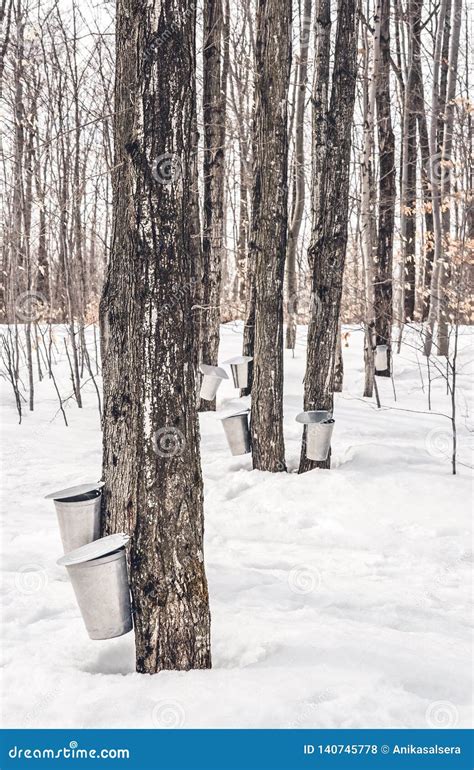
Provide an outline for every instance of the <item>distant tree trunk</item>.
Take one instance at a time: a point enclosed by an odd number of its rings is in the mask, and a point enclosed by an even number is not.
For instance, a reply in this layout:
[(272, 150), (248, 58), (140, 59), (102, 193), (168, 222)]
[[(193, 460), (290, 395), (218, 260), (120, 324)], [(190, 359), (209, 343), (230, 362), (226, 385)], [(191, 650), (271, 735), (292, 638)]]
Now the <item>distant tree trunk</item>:
[(454, 115), (458, 67), (458, 55), (459, 51), (462, 7), (462, 0), (454, 0), (453, 13), (452, 38), (449, 59), (449, 69), (447, 85), (442, 154), (443, 171), (441, 181), (442, 205), (442, 226), (444, 251), (439, 278), (439, 307), (437, 343), (439, 355), (449, 357), (449, 330), (448, 326), (449, 304), (448, 284), (450, 275), (451, 245), (451, 229), (453, 142)]
[(438, 27), (435, 43), (431, 108), (429, 172), (432, 202), (434, 233), (434, 244), (433, 267), (431, 278), (429, 311), (425, 330), (424, 355), (430, 357), (432, 348), (434, 329), (439, 313), (439, 279), (441, 267), (442, 251), (441, 196), (441, 181), (443, 170), (439, 150), (439, 118), (441, 107), (441, 80), (443, 43), (446, 39), (445, 28), (451, 26), (447, 20), (447, 12), (450, 5), (450, 0), (441, 0), (438, 17)]
[[(375, 202), (376, 198), (373, 167), (374, 139), (375, 85), (375, 64), (378, 58), (378, 52), (375, 48), (375, 42), (378, 47), (380, 21), (376, 18), (376, 28), (377, 34), (374, 34), (371, 45), (368, 31), (366, 27), (362, 27), (363, 41), (363, 75), (362, 90), (363, 112), (363, 146), (360, 165), (361, 197), (361, 248), (364, 270), (365, 307), (364, 322), (364, 369), (365, 375), (363, 396), (371, 398), (373, 394), (374, 380), (374, 341), (373, 337), (374, 319), (374, 250), (376, 238)], [(370, 54), (372, 48), (372, 66)]]
[[(324, 95), (322, 104), (317, 95), (328, 84), (320, 82), (316, 65), (313, 102), (313, 151), (316, 155), (318, 175), (314, 172), (312, 233), (309, 251), (309, 261), (312, 268), (312, 294), (311, 313), (308, 331), (307, 356), (304, 395), (304, 410), (326, 409), (332, 411), (335, 368), (342, 288), (347, 241), (349, 190), (349, 170), (351, 151), (351, 133), (355, 95), (357, 36), (356, 10), (352, 0), (338, 0), (337, 28), (330, 100)], [(303, 440), (299, 470), (300, 474), (316, 467), (330, 467), (330, 457), (321, 463), (307, 459), (305, 452), (305, 440)], [(324, 110), (328, 103), (324, 153), (318, 144), (320, 119), (319, 109)], [(323, 2), (317, 12), (317, 19), (326, 35), (329, 18), (329, 4), (324, 0), (327, 13), (321, 14)], [(318, 53), (316, 58), (323, 55), (321, 38), (317, 43)], [(327, 62), (322, 62), (323, 71)]]
[(295, 194), (293, 204), (291, 220), (289, 226), (286, 263), (287, 277), (288, 313), (286, 337), (286, 348), (294, 350), (296, 341), (296, 335), (298, 304), (298, 288), (296, 264), (296, 254), (298, 241), (304, 210), (305, 183), (304, 164), (304, 118), (308, 65), (308, 27), (311, 16), (312, 0), (304, 0), (303, 17), (300, 21), (300, 44), (297, 83), (294, 169), (295, 183)]
[[(203, 170), (203, 191), (202, 292), (201, 359), (203, 363), (217, 365), (219, 344), (221, 283), (224, 252), (224, 197), (225, 87), (223, 80), (223, 32), (224, 22), (222, 0), (204, 0), (203, 84), (204, 157)], [(211, 401), (202, 401), (199, 408), (203, 411), (215, 411), (215, 399)]]
[(291, 60), (291, 0), (257, 0), (257, 31), (254, 130), (254, 171), (252, 224), (250, 248), (254, 264), (255, 324), (251, 422), (253, 464), (256, 469), (272, 471), (286, 470), (283, 431), (283, 286), (287, 236), (287, 172), (288, 158), (287, 105)]
[(195, 4), (190, 0), (165, 0), (152, 7), (137, 0), (118, 0), (115, 105), (114, 219), (111, 252), (101, 304), (101, 321), (104, 377), (103, 462), (104, 481), (103, 534), (126, 530), (132, 536), (130, 562), (135, 631), (137, 672), (154, 673), (164, 669), (209, 668), (211, 664), (209, 605), (203, 555), (203, 496), (196, 403), (195, 344), (190, 283), (195, 273), (193, 241), (194, 225), (189, 215), (194, 186), (195, 68)]
[[(46, 155), (44, 164), (42, 169), (40, 157), (39, 135), (37, 131), (36, 137), (35, 172), (35, 188), (39, 211), (37, 256), (38, 272), (36, 282), (36, 288), (41, 298), (44, 298), (46, 304), (49, 305), (51, 300), (50, 285), (50, 275), (47, 245), (46, 193), (47, 177), (47, 168), (49, 160), (49, 144), (46, 149)], [(51, 312), (49, 308), (49, 317)]]
[(16, 27), (16, 51), (13, 75), (14, 101), (13, 105), (14, 115), (13, 162), (13, 188), (10, 239), (10, 250), (8, 263), (7, 302), (8, 313), (6, 318), (16, 324), (18, 320), (16, 305), (16, 299), (26, 288), (23, 278), (25, 271), (22, 234), (23, 224), (24, 180), (23, 178), (25, 139), (24, 71), (25, 60), (24, 53), (24, 43), (25, 21), (21, 0), (17, 0), (14, 11)]
[(344, 367), (343, 363), (342, 342), (342, 328), (341, 321), (339, 318), (336, 346), (336, 355), (334, 371), (333, 392), (342, 392), (343, 388)]
[[(249, 221), (247, 229), (247, 243), (245, 289), (245, 323), (243, 333), (243, 341), (242, 352), (244, 356), (254, 356), (255, 331), (255, 284), (254, 280), (255, 268), (255, 250), (251, 248), (251, 228), (253, 224)], [(251, 3), (247, 0), (243, 4), (245, 11), (245, 18), (248, 25), (251, 42), (251, 56), (248, 57), (253, 65), (253, 72), (255, 72), (257, 52), (253, 32), (253, 26), (254, 20), (250, 11)], [(252, 120), (252, 129), (249, 142), (249, 153), (251, 157), (252, 178), (254, 175), (254, 161), (256, 153), (256, 133), (253, 121), (255, 113), (256, 92), (253, 95)], [(253, 379), (253, 361), (249, 364), (248, 386), (240, 390), (240, 396), (246, 396), (251, 394)], [(255, 195), (257, 191), (255, 186), (252, 182), (250, 196), (250, 219), (252, 220), (255, 203)], [(245, 85), (248, 85), (251, 76), (250, 67), (245, 70)], [(247, 135), (245, 127), (240, 131), (242, 137)], [(249, 165), (247, 153), (246, 157), (248, 170)], [(246, 174), (249, 180), (250, 174)], [(250, 119), (250, 114), (246, 113)]]
[(249, 170), (251, 166), (249, 154), (250, 115), (249, 106), (250, 99), (251, 59), (249, 47), (249, 27), (251, 23), (249, 2), (242, 4), (243, 11), (241, 25), (237, 40), (233, 47), (233, 53), (229, 67), (230, 76), (229, 81), (229, 92), (238, 134), (239, 200), (238, 229), (236, 249), (236, 270), (232, 290), (232, 299), (237, 308), (238, 317), (244, 317), (248, 300), (247, 289), (247, 255), (249, 228), (249, 189), (251, 182)]
[(379, 156), (379, 191), (378, 214), (378, 231), (376, 255), (374, 296), (376, 344), (388, 345), (388, 365), (386, 370), (376, 372), (381, 376), (390, 376), (391, 366), (391, 340), (393, 309), (392, 304), (392, 285), (394, 220), (396, 192), (395, 144), (391, 118), (390, 75), (390, 0), (378, 0), (377, 12), (380, 22), (379, 56), (375, 72), (376, 84), (376, 98)]
[(423, 4), (423, 0), (410, 0), (409, 10), (410, 22), (412, 65), (413, 90), (412, 94), (413, 106), (417, 121), (420, 153), (421, 157), (421, 184), (423, 196), (425, 228), (424, 239), (422, 243), (422, 276), (421, 280), (422, 292), (421, 312), (423, 322), (427, 318), (429, 310), (429, 291), (433, 262), (433, 255), (434, 245), (432, 201), (429, 169), (430, 165), (430, 159), (429, 136), (426, 115), (421, 56), (421, 16)]
[(416, 14), (416, 7), (420, 5), (418, 0), (410, 0), (407, 8), (408, 24), (408, 71), (404, 95), (402, 132), (403, 152), (400, 224), (401, 228), (402, 272), (402, 287), (404, 302), (404, 319), (400, 319), (401, 324), (404, 320), (410, 322), (414, 320), (415, 313), (416, 267), (416, 167), (417, 154), (416, 133), (416, 92), (417, 80), (414, 59), (416, 35), (414, 31), (414, 25), (419, 22), (419, 18)]
[(247, 137), (244, 136), (239, 139), (239, 219), (237, 253), (237, 265), (236, 288), (234, 296), (234, 300), (238, 306), (243, 308), (245, 304), (246, 294), (246, 285), (245, 281), (246, 271), (247, 253), (249, 222), (248, 189), (247, 177), (248, 173), (248, 144)]

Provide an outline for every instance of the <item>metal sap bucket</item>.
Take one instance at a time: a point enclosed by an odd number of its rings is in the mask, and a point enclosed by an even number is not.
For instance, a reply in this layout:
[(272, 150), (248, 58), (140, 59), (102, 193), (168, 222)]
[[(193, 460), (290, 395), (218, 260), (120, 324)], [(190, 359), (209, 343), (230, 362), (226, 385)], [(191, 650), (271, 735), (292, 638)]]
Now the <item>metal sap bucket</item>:
[(376, 345), (375, 356), (375, 371), (386, 371), (388, 366), (388, 346), (384, 344)]
[(314, 461), (323, 461), (327, 459), (331, 444), (331, 440), (335, 422), (330, 411), (324, 410), (311, 411), (303, 412), (297, 415), (296, 421), (306, 425), (306, 457)]
[(230, 366), (235, 387), (240, 389), (248, 387), (248, 375), (249, 363), (254, 359), (249, 356), (238, 356), (224, 362), (224, 364)]
[(95, 640), (109, 639), (126, 634), (133, 629), (125, 547), (129, 539), (127, 535), (121, 533), (102, 538), (69, 553), (58, 560), (56, 564), (66, 567), (89, 637)]
[(45, 499), (52, 499), (55, 505), (64, 552), (67, 553), (99, 538), (100, 532), (101, 489), (105, 483), (102, 482), (78, 485), (48, 494)]
[(249, 413), (248, 409), (237, 413), (220, 419), (221, 420), (229, 447), (233, 456), (245, 454), (250, 452), (251, 446), (250, 434), (248, 417)]
[(218, 389), (221, 384), (223, 379), (228, 379), (228, 375), (221, 367), (204, 364), (201, 364), (199, 368), (203, 375), (200, 391), (200, 398), (204, 400), (212, 401), (215, 397)]

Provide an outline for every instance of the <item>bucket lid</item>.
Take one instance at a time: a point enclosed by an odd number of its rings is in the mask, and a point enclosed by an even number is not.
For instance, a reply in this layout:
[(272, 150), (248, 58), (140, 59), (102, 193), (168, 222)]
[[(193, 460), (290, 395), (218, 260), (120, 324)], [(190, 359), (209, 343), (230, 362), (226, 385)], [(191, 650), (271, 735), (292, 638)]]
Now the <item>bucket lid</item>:
[(328, 420), (332, 418), (332, 413), (328, 410), (313, 410), (299, 413), (295, 418), (297, 422), (307, 424), (323, 422)]
[(48, 499), (59, 500), (71, 497), (73, 497), (100, 489), (103, 487), (105, 482), (100, 481), (98, 482), (86, 483), (77, 485), (57, 491), (46, 495), (44, 499)]
[(200, 369), (201, 373), (208, 376), (212, 376), (217, 377), (221, 379), (228, 379), (228, 375), (225, 370), (220, 367), (206, 364), (200, 364)]
[(71, 551), (58, 559), (57, 564), (65, 567), (79, 564), (99, 558), (119, 549), (124, 547), (129, 541), (129, 536), (124, 533), (117, 533), (99, 539)]
[(224, 365), (237, 365), (247, 363), (253, 360), (253, 357), (249, 356), (237, 356), (223, 362)]
[(243, 409), (237, 412), (230, 414), (228, 414), (220, 418), (219, 418), (221, 422), (222, 421), (236, 417), (244, 415), (248, 415), (250, 411), (250, 409), (246, 408), (248, 409)]

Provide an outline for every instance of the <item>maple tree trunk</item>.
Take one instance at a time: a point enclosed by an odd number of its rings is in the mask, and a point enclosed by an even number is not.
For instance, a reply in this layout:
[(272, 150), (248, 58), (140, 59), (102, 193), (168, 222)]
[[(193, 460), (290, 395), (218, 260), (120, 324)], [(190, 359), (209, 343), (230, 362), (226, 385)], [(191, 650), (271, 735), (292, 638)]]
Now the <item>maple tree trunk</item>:
[[(135, 629), (137, 672), (154, 673), (163, 669), (209, 668), (211, 664), (209, 603), (203, 552), (203, 489), (200, 463), (195, 364), (197, 339), (194, 333), (192, 279), (196, 274), (193, 220), (189, 215), (195, 183), (195, 4), (190, 0), (164, 0), (152, 6), (137, 0), (118, 0), (115, 107), (115, 159), (113, 181), (113, 232), (110, 258), (101, 304), (101, 320), (104, 382), (103, 465), (104, 480), (103, 534), (124, 531), (131, 534), (130, 569)], [(158, 35), (164, 28), (173, 30), (169, 36)]]
[(286, 469), (285, 463), (283, 429), (283, 284), (287, 237), (287, 173), (288, 157), (287, 106), (291, 59), (291, 0), (258, 0), (257, 9), (256, 62), (254, 129), (254, 170), (252, 223), (250, 241), (250, 259), (254, 264), (255, 313), (251, 421), (253, 465), (260, 470), (281, 471)]
[[(334, 63), (330, 98), (326, 102), (329, 76), (325, 59), (323, 64), (328, 80), (322, 84), (316, 67), (314, 86), (317, 92), (323, 87), (323, 102), (313, 97), (313, 151), (319, 155), (318, 176), (314, 181), (311, 242), (309, 249), (309, 260), (312, 267), (312, 294), (311, 313), (308, 331), (307, 358), (304, 391), (304, 410), (332, 410), (342, 287), (347, 241), (349, 190), (349, 165), (351, 150), (351, 131), (354, 107), (356, 74), (357, 28), (355, 6), (350, 0), (339, 0)], [(330, 453), (326, 461), (316, 462), (306, 457), (304, 435), (299, 468), (300, 473), (319, 467), (330, 468)], [(319, 109), (326, 113), (324, 154), (319, 144)]]

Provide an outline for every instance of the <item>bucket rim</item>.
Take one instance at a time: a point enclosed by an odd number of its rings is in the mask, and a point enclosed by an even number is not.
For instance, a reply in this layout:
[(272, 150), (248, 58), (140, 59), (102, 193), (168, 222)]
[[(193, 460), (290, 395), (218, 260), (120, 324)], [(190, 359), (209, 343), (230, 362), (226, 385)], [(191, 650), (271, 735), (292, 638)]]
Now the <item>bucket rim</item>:
[(333, 413), (329, 410), (308, 410), (300, 413), (296, 416), (295, 420), (300, 423), (307, 424), (321, 423), (329, 420), (333, 418)]
[(72, 497), (80, 496), (81, 494), (85, 494), (89, 492), (101, 490), (105, 483), (103, 480), (98, 482), (92, 482), (75, 485), (71, 487), (66, 488), (50, 493), (43, 498), (45, 499), (60, 500)]
[(66, 567), (77, 565), (95, 560), (108, 555), (126, 546), (130, 539), (128, 535), (124, 533), (118, 533), (98, 539), (71, 551), (56, 561), (57, 565)]
[(239, 410), (238, 412), (230, 414), (224, 416), (219, 418), (221, 422), (222, 422), (229, 419), (240, 416), (247, 415), (250, 413), (250, 409), (246, 407), (246, 409)]
[(91, 568), (115, 561), (121, 558), (125, 551), (125, 546), (123, 546), (105, 555), (75, 564), (70, 564), (66, 565), (66, 569), (74, 569), (75, 567), (84, 568)]
[(237, 365), (247, 363), (253, 360), (253, 356), (246, 356), (240, 355), (242, 356), (236, 356), (223, 362), (224, 365)]
[(209, 376), (221, 379), (229, 379), (227, 372), (223, 369), (221, 367), (207, 364), (201, 363), (199, 367), (201, 373), (206, 376)]

